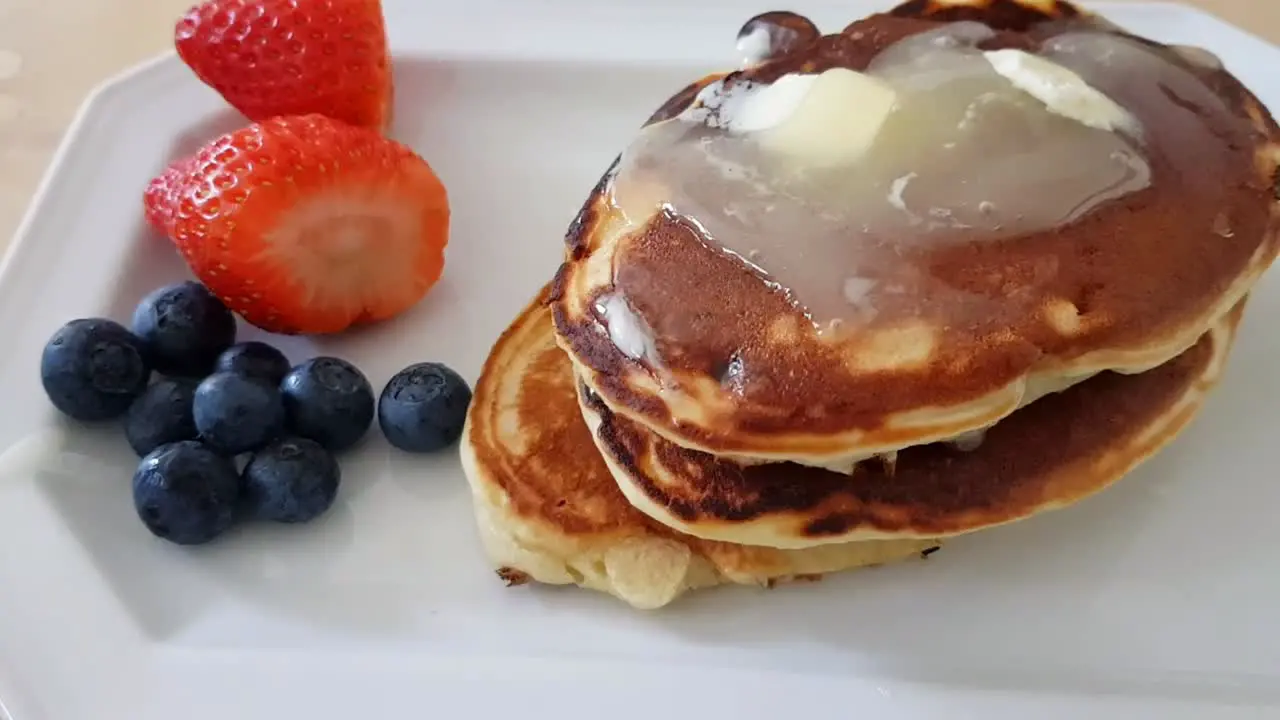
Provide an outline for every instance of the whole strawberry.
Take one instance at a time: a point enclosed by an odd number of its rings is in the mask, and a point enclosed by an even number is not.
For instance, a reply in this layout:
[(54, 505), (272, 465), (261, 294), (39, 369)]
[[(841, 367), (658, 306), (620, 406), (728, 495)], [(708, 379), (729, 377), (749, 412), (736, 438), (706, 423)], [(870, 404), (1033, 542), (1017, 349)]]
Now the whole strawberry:
[(249, 323), (271, 332), (317, 334), (338, 332), (357, 324), (391, 318), (417, 303), (441, 277), (448, 238), (449, 210), (446, 190), (428, 164), (408, 148), (371, 129), (352, 126), (318, 115), (275, 118), (218, 138), (192, 157), (176, 162), (148, 186), (144, 201), (147, 218), (171, 238), (198, 279)]
[(200, 79), (251, 120), (260, 121), (283, 115), (321, 114), (359, 126), (385, 129), (391, 116), (392, 77), (380, 0), (208, 0), (192, 8), (176, 25), (176, 50)]

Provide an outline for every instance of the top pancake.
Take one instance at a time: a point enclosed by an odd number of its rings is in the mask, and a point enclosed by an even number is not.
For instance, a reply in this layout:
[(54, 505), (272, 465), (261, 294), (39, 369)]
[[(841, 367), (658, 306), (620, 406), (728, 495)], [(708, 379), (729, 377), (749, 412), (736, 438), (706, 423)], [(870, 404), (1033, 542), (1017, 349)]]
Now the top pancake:
[[(1132, 114), (1143, 126), (1151, 184), (1050, 230), (974, 242), (901, 244), (897, 249), (916, 281), (875, 299), (877, 314), (850, 333), (821, 334), (791, 295), (752, 265), (702, 236), (699, 222), (666, 209), (640, 219), (625, 217), (610, 201), (617, 165), (603, 178), (568, 231), (566, 261), (558, 274), (552, 300), (559, 339), (584, 381), (610, 409), (680, 445), (725, 457), (831, 466), (988, 427), (1040, 394), (1061, 389), (1104, 370), (1134, 373), (1154, 368), (1183, 352), (1246, 294), (1277, 253), (1276, 176), (1280, 131), (1261, 103), (1230, 74), (1199, 55), (1134, 38), (1064, 3), (994, 0), (983, 3), (913, 3), (854, 23), (840, 33), (802, 42), (780, 57), (723, 77), (724, 87), (746, 82), (771, 83), (789, 73), (815, 73), (839, 66), (862, 71), (879, 53), (901, 39), (960, 21), (981, 21), (997, 32), (978, 48), (1034, 50), (1069, 33), (1120, 39), (1157, 55), (1179, 80), (1171, 91), (1166, 76), (1143, 76), (1142, 68), (1078, 73)], [(611, 338), (603, 310), (620, 310), (642, 338), (643, 352), (623, 352)], [(662, 122), (697, 104), (699, 87), (718, 81), (713, 76), (680, 92), (649, 121)]]

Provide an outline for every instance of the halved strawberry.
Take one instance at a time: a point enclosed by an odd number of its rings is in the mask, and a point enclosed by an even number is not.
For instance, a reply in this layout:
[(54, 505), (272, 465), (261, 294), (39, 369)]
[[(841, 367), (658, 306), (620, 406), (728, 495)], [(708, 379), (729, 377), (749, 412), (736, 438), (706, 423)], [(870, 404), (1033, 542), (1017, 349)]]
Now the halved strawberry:
[(150, 225), (160, 232), (168, 234), (176, 203), (172, 196), (184, 181), (189, 170), (188, 165), (192, 158), (174, 163), (161, 174), (151, 181), (145, 192), (145, 216)]
[(201, 80), (219, 92), (225, 100), (252, 120), (261, 121), (277, 116), (318, 113), (356, 125), (385, 129), (391, 116), (392, 76), (380, 0), (208, 0), (192, 8), (176, 25), (175, 44), (179, 55)]
[(446, 190), (429, 165), (413, 151), (371, 129), (355, 127), (318, 115), (273, 119), (218, 138), (189, 159), (179, 161), (150, 185), (145, 196), (146, 215), (172, 239), (199, 280), (248, 322), (273, 333), (336, 333), (356, 324), (391, 318), (417, 303), (441, 277), (448, 238), (449, 212)]

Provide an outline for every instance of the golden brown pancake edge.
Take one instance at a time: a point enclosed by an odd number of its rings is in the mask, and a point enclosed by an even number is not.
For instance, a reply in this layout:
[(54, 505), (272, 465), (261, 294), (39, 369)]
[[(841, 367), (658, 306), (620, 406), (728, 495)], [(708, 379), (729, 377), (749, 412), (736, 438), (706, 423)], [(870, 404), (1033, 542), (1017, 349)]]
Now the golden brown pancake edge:
[[(1066, 507), (1110, 486), (1174, 439), (1188, 425), (1219, 378), (1245, 305), (1241, 303), (1193, 348), (1156, 369), (1135, 376), (1108, 372), (1022, 408), (990, 429), (978, 448), (966, 451), (941, 442), (902, 450), (892, 465), (874, 460), (860, 463), (851, 475), (788, 463), (741, 465), (667, 442), (633, 421), (615, 414), (580, 386), (585, 408), (597, 419), (596, 438), (628, 495), (644, 498), (637, 505), (665, 509), (661, 520), (691, 534), (725, 540), (747, 536), (763, 544), (765, 536), (783, 539), (770, 545), (798, 547), (868, 538), (953, 536), (1023, 519), (1044, 511)], [(654, 481), (658, 477), (673, 478), (674, 484)]]
[[(688, 563), (689, 584), (682, 591), (723, 583), (770, 586), (778, 582), (815, 579), (826, 573), (926, 555), (939, 545), (934, 539), (875, 541), (793, 551), (703, 540), (678, 533), (635, 509), (622, 494), (597, 449), (580, 411), (570, 360), (555, 346), (546, 288), (497, 340), (475, 387), (462, 452), (482, 523), (497, 522), (524, 547), (497, 558), (499, 578), (512, 585), (532, 580), (559, 584), (570, 581), (598, 587), (608, 581), (584, 576), (608, 574), (602, 566), (615, 551), (662, 554), (664, 561)], [(547, 568), (561, 557), (596, 557), (581, 568)], [(517, 417), (522, 447), (515, 447), (499, 428)], [(506, 382), (518, 382), (517, 400), (502, 394)]]

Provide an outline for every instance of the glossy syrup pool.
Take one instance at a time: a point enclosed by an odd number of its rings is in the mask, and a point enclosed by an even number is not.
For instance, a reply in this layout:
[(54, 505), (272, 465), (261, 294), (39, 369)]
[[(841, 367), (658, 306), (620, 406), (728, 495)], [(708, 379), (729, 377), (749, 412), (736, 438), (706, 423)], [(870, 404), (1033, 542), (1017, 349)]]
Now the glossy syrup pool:
[[(822, 332), (846, 332), (875, 321), (886, 307), (947, 305), (953, 314), (988, 314), (993, 304), (1007, 299), (968, 296), (940, 283), (920, 258), (939, 245), (997, 242), (1061, 227), (1152, 186), (1154, 167), (1166, 167), (1165, 182), (1189, 183), (1208, 198), (1222, 192), (1230, 158), (1221, 149), (1248, 140), (1248, 124), (1230, 115), (1220, 98), (1195, 75), (1142, 44), (1095, 28), (1069, 32), (1045, 40), (1035, 54), (1071, 71), (1127, 112), (1128, 121), (1112, 127), (1088, 124), (1058, 113), (999, 74), (977, 46), (993, 37), (992, 29), (977, 23), (957, 23), (899, 41), (876, 56), (864, 72), (895, 91), (894, 104), (866, 150), (850, 162), (815, 162), (769, 145), (757, 130), (734, 130), (744, 108), (765, 86), (742, 80), (710, 86), (683, 116), (647, 127), (627, 149), (611, 189), (612, 200), (633, 226), (640, 226), (661, 209), (693, 226), (706, 244), (738, 258), (772, 288), (787, 295)], [(830, 118), (857, 130), (861, 108), (832, 108)], [(1206, 231), (1230, 237), (1230, 217), (1219, 215), (1203, 219)], [(740, 40), (765, 31), (748, 23)]]

